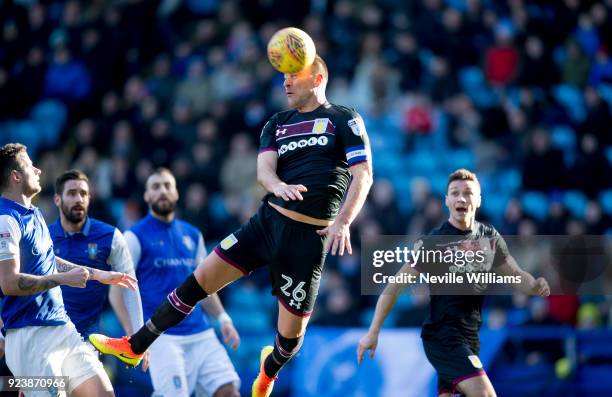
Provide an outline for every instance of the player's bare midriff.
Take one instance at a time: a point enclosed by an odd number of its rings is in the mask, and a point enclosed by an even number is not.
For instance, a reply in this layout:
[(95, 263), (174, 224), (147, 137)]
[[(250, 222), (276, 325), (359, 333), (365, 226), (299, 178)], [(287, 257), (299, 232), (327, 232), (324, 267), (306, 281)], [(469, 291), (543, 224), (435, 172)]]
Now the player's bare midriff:
[(312, 225), (326, 227), (332, 224), (333, 221), (329, 220), (320, 219), (308, 216), (295, 211), (284, 208), (277, 205), (271, 202), (268, 202), (269, 205), (283, 215), (295, 221), (304, 223)]

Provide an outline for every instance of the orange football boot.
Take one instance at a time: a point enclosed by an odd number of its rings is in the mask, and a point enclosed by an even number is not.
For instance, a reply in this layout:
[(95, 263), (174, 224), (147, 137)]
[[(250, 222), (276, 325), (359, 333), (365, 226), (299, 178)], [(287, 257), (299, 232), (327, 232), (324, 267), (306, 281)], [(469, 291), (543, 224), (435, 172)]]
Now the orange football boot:
[(142, 359), (144, 354), (137, 354), (132, 351), (129, 341), (129, 337), (125, 336), (121, 338), (110, 338), (100, 334), (89, 334), (89, 342), (99, 351), (104, 354), (109, 354), (115, 356), (128, 365), (134, 367), (138, 366)]
[(261, 350), (260, 357), (260, 371), (252, 386), (252, 397), (269, 397), (273, 389), (274, 383), (277, 379), (277, 376), (271, 378), (266, 375), (264, 369), (264, 364), (266, 357), (270, 355), (273, 350), (273, 346), (266, 346)]

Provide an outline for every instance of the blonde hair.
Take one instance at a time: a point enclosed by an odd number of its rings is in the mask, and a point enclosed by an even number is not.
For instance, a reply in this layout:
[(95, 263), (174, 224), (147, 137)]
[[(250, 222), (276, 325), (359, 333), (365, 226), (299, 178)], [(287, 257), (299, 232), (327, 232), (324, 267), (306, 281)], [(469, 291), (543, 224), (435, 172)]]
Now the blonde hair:
[(329, 78), (329, 74), (327, 66), (324, 60), (317, 54), (311, 66), (311, 72), (315, 75), (320, 73), (322, 75), (324, 83), (325, 82), (327, 82)]

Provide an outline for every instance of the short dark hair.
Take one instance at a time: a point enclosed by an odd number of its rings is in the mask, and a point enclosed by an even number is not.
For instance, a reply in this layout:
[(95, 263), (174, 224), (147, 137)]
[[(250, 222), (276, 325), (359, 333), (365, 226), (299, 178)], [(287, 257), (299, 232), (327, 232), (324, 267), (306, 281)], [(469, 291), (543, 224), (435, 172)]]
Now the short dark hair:
[(447, 184), (447, 191), (450, 184), (454, 181), (472, 181), (476, 183), (480, 188), (480, 185), (475, 173), (463, 168), (455, 170), (453, 173), (452, 172), (449, 176)]
[(324, 60), (317, 54), (315, 58), (311, 67), (311, 71), (315, 74), (321, 73), (325, 82), (327, 82), (329, 78), (329, 74), (327, 66)]
[(55, 193), (61, 196), (63, 193), (65, 183), (71, 180), (80, 180), (84, 181), (89, 184), (89, 180), (87, 176), (83, 171), (76, 169), (72, 169), (64, 172), (56, 178), (55, 185)]
[(169, 168), (161, 166), (159, 166), (148, 176), (145, 182), (145, 189), (148, 189), (148, 182), (150, 178), (154, 175), (158, 175), (167, 174), (175, 178), (172, 172)]
[(25, 145), (18, 143), (8, 143), (0, 148), (0, 190), (3, 191), (9, 186), (9, 180), (11, 172), (14, 170), (22, 171), (23, 167), (21, 163), (16, 157), (21, 153), (26, 152), (27, 149)]
[(167, 173), (174, 177), (173, 173), (172, 172), (169, 168), (161, 166), (155, 169), (151, 175), (159, 175), (165, 173)]

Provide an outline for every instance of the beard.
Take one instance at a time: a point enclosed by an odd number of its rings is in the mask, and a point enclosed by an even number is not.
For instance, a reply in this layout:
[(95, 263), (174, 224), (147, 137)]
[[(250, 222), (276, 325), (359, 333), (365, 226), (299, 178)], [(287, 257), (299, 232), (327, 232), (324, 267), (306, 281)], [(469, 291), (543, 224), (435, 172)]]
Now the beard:
[(162, 216), (166, 216), (174, 212), (176, 208), (176, 201), (165, 200), (163, 201), (159, 200), (154, 202), (151, 205), (151, 210), (155, 213)]
[(88, 213), (87, 208), (83, 207), (83, 209), (82, 214), (75, 211), (74, 212), (66, 205), (62, 202), (60, 206), (61, 210), (65, 217), (70, 223), (77, 224), (81, 222), (86, 218)]

